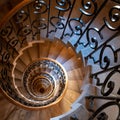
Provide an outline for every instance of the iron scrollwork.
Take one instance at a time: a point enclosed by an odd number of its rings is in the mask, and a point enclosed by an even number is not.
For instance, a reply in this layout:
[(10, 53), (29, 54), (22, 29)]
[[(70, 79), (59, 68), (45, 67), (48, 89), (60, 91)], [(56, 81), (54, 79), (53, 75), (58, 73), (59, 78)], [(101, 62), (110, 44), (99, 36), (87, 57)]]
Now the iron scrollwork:
[[(30, 13), (26, 10), (26, 7), (24, 7), (16, 13), (13, 17), (13, 21), (14, 20), (16, 24), (14, 25), (13, 30), (15, 32), (16, 36), (17, 37), (13, 39), (16, 39), (14, 40), (14, 44), (18, 45), (17, 44), (19, 43), (20, 47), (23, 47), (25, 45), (23, 44), (27, 42), (24, 41), (27, 41), (27, 36), (31, 34), (32, 31), (31, 26), (29, 23), (26, 22), (29, 20)], [(17, 28), (17, 32), (16, 30), (16, 26), (18, 26)]]
[(22, 37), (25, 37), (31, 33), (31, 29), (29, 25), (26, 25), (21, 28), (19, 30), (17, 34)]
[[(101, 93), (103, 96), (107, 96), (111, 94), (115, 87), (115, 82), (112, 81), (109, 81), (110, 79), (115, 73), (119, 73), (120, 74), (120, 71), (119, 70), (114, 70), (108, 74), (109, 74), (104, 81), (103, 85), (102, 84)], [(107, 88), (109, 88), (107, 91), (105, 91), (106, 85), (107, 85)], [(109, 81), (109, 82), (108, 81)]]
[(82, 26), (79, 26), (79, 29), (81, 29), (81, 34), (79, 35), (79, 39), (78, 40), (74, 46), (77, 48), (78, 45), (81, 44), (84, 46), (84, 44), (80, 42), (80, 40), (86, 30), (87, 29), (83, 30), (82, 31), (82, 27), (86, 24), (85, 23), (82, 19), (83, 14), (85, 16), (94, 16), (96, 13), (98, 9), (98, 7), (96, 6), (98, 6), (96, 1), (92, 0), (90, 1), (86, 1), (82, 0), (81, 3), (81, 4), (83, 8), (80, 8), (81, 15), (79, 19), (79, 21)]
[[(110, 31), (111, 36), (112, 35), (111, 33), (113, 32), (117, 32), (120, 28), (120, 16), (119, 18), (120, 14), (120, 6), (118, 5), (114, 5), (116, 6), (112, 6), (109, 11), (107, 16), (109, 17), (103, 17), (103, 23), (105, 24), (101, 25), (102, 26), (98, 29), (99, 28), (91, 28), (88, 26), (92, 24), (93, 21), (93, 25), (94, 24), (93, 20), (87, 27), (83, 33), (82, 36), (80, 36), (79, 40), (77, 42), (74, 46), (77, 48), (77, 46), (80, 44), (84, 46), (82, 47), (87, 47), (89, 45), (91, 49), (97, 49), (98, 47), (98, 40), (96, 39), (100, 38), (100, 40), (102, 40), (106, 38), (103, 36), (106, 36), (105, 33), (101, 32), (104, 31), (106, 29), (108, 29)], [(98, 38), (94, 37), (90, 40), (89, 38), (89, 34), (90, 30), (93, 30), (98, 33), (99, 37), (98, 35)], [(81, 39), (83, 35), (84, 36), (85, 33), (87, 37), (87, 43), (83, 43), (83, 40), (81, 43)], [(97, 16), (98, 15), (94, 16), (97, 17)]]
[(7, 48), (9, 48), (11, 45), (14, 49), (16, 46), (19, 42), (19, 40), (14, 37), (12, 37), (7, 44)]
[(12, 34), (12, 28), (13, 30), (12, 26), (4, 26), (6, 27), (2, 29), (0, 33), (0, 35), (3, 39), (4, 38), (7, 36), (7, 37), (10, 36), (11, 32)]
[(4, 66), (0, 72), (1, 76), (0, 84), (2, 89), (8, 94), (12, 97), (13, 94), (14, 96), (15, 92), (13, 92), (12, 86), (13, 88), (11, 81), (11, 79), (9, 75), (10, 75), (10, 68), (12, 67), (8, 66), (5, 66), (4, 64)]
[(49, 8), (45, 1), (41, 0), (36, 0), (33, 6), (34, 8), (34, 13), (37, 14), (42, 14), (46, 13), (48, 8)]
[[(111, 58), (110, 58), (106, 55), (104, 56), (105, 49), (109, 48), (109, 50), (111, 50), (113, 54), (113, 58), (114, 62), (117, 62), (117, 52), (115, 52), (115, 51), (112, 47), (111, 45), (103, 45), (105, 46), (101, 49), (99, 59), (100, 64), (99, 62), (100, 66), (100, 68), (103, 69), (107, 69), (110, 65)], [(103, 57), (104, 57), (104, 58), (103, 59)], [(104, 62), (104, 63), (103, 64), (103, 62)]]
[(25, 12), (27, 11), (21, 10), (18, 12), (17, 13), (14, 17), (15, 18), (15, 22), (18, 24), (22, 23), (28, 19), (29, 13)]
[[(50, 18), (50, 22), (51, 24), (55, 29), (56, 30), (52, 30), (48, 33), (55, 32), (56, 32), (57, 29), (64, 29), (65, 25), (64, 27), (64, 24), (61, 22), (65, 20), (63, 17), (59, 16), (56, 17), (54, 16)], [(53, 21), (58, 21), (56, 23)]]
[[(114, 81), (109, 79), (113, 78), (111, 77), (113, 76), (117, 73), (120, 74), (119, 66), (115, 66), (113, 67), (108, 69), (104, 71), (101, 71), (97, 73), (92, 74), (92, 77), (97, 80), (97, 81), (96, 85), (99, 86), (101, 86), (101, 93), (103, 96), (107, 96), (111, 95), (115, 88), (115, 84), (118, 84)], [(106, 75), (104, 82), (101, 82), (101, 77), (100, 79), (99, 75), (104, 73), (108, 71), (109, 71), (111, 72), (107, 73), (107, 77)], [(119, 96), (119, 92), (120, 88), (116, 88), (119, 90), (115, 91), (117, 95), (118, 94)]]
[(8, 63), (11, 55), (10, 54), (9, 52), (4, 52), (2, 56), (2, 63)]
[(6, 68), (3, 68), (1, 71), (1, 76), (2, 80), (7, 80), (8, 76), (7, 77), (8, 73), (8, 72)]
[[(10, 53), (12, 57), (13, 55), (14, 57), (14, 52), (16, 47), (19, 43), (19, 41), (15, 35), (14, 34), (14, 30), (12, 29), (14, 29), (11, 23), (9, 21), (9, 24), (5, 26), (4, 27), (1, 31), (0, 34), (1, 40), (6, 40), (5, 44), (3, 45), (6, 47), (7, 53)], [(10, 52), (11, 51), (13, 52)]]
[[(84, 1), (82, 0), (81, 3), (83, 8), (81, 8), (79, 9), (81, 13), (80, 17), (78, 18), (72, 18), (68, 21), (68, 25), (69, 27), (72, 32), (70, 35), (70, 33), (66, 33), (65, 36), (70, 36), (70, 38), (73, 34), (78, 36), (82, 36), (83, 32), (82, 27), (85, 26), (85, 22), (82, 20), (82, 16), (85, 15), (86, 16), (90, 16), (94, 15), (97, 9), (97, 3), (94, 1), (93, 0), (89, 1)], [(78, 24), (74, 26), (75, 23), (76, 23)]]
[[(59, 29), (63, 29), (63, 31), (61, 37), (62, 39), (64, 35), (64, 33), (66, 28), (68, 23), (67, 24), (68, 21), (71, 14), (71, 12), (75, 2), (75, 0), (73, 0), (73, 4), (71, 0), (56, 0), (56, 4), (55, 8), (58, 10), (58, 14), (55, 16), (51, 16), (50, 21), (51, 25), (56, 29), (50, 31), (49, 33), (54, 32), (56, 32), (58, 28)], [(70, 11), (68, 17), (66, 21), (65, 20), (65, 18), (60, 14), (63, 14), (63, 16), (66, 11)], [(54, 22), (55, 20), (56, 22), (57, 23)], [(64, 23), (65, 21), (66, 23)]]
[(108, 115), (104, 112), (100, 113), (97, 117), (97, 120), (108, 120)]
[[(88, 44), (87, 44), (83, 46), (87, 46), (89, 44), (90, 47), (93, 49), (96, 49), (98, 46), (98, 41), (102, 39), (103, 37), (99, 30), (96, 28), (89, 28), (87, 31), (86, 36), (88, 43)], [(92, 36), (95, 35), (93, 33), (94, 33), (98, 34), (96, 36)], [(92, 34), (91, 32), (92, 32), (93, 32)]]
[(28, 19), (29, 15), (29, 13), (24, 10), (20, 10), (19, 13), (18, 11), (14, 17), (15, 17), (15, 20), (17, 24), (20, 28), (17, 33), (18, 36), (24, 37), (30, 34), (31, 32), (30, 25), (24, 25), (24, 22)]
[(107, 108), (111, 106), (117, 106), (117, 107), (119, 111), (117, 116), (118, 117), (114, 119), (117, 120), (119, 120), (120, 116), (120, 104), (118, 102), (114, 101), (109, 101), (111, 102), (108, 102), (104, 104), (96, 110), (93, 114), (88, 120), (95, 120), (97, 117), (97, 120), (108, 120), (109, 118), (109, 114), (108, 116), (105, 112), (101, 112), (103, 111)]
[(85, 1), (87, 0), (82, 0), (81, 3), (83, 7), (83, 8), (84, 9), (80, 8), (81, 13), (83, 13), (85, 15), (90, 16), (94, 15), (97, 10), (97, 4), (95, 0), (93, 0), (87, 1), (89, 0)]
[(69, 10), (71, 7), (71, 1), (69, 0), (56, 0), (57, 6), (56, 4), (55, 8), (60, 11), (64, 11), (64, 12)]
[[(31, 26), (33, 30), (33, 39), (37, 34), (41, 34), (41, 30), (43, 30), (47, 29), (47, 35), (46, 36), (48, 37), (49, 26), (49, 22), (50, 8), (50, 3), (47, 4), (46, 1), (42, 0), (36, 0), (34, 4), (33, 2), (34, 14), (35, 15), (37, 16), (36, 19), (35, 19), (31, 22)], [(46, 18), (41, 16), (45, 14), (47, 17)]]
[[(72, 32), (72, 34), (68, 34), (68, 33), (64, 35), (67, 36), (67, 35), (71, 37), (74, 33), (74, 35), (78, 35), (78, 36), (82, 35), (83, 31), (82, 32), (82, 28), (85, 24), (81, 19), (77, 18), (71, 18), (68, 23), (69, 27)], [(73, 25), (74, 23), (78, 24), (76, 27), (75, 25), (73, 29)]]
[(48, 28), (47, 27), (47, 26), (44, 21), (46, 20), (44, 19), (38, 19), (34, 21), (33, 21), (32, 25), (35, 29), (39, 30)]
[(109, 13), (109, 17), (110, 21), (107, 20), (107, 18), (104, 18), (105, 26), (106, 24), (107, 28), (113, 31), (120, 30), (120, 5), (115, 5), (117, 6), (113, 6), (110, 10)]
[(2, 48), (3, 50), (1, 39), (0, 41), (0, 55), (2, 51)]
[(71, 116), (70, 119), (71, 120), (80, 120), (75, 116)]

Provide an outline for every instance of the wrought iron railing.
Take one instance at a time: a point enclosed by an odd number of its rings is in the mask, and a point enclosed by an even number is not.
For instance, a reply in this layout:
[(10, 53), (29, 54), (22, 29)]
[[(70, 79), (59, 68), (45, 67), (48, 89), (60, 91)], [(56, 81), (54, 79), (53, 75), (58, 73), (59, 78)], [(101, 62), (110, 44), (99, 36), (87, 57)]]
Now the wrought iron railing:
[[(106, 120), (110, 119), (109, 116), (110, 115), (106, 113), (105, 110), (107, 108), (111, 107), (112, 106), (116, 106), (118, 110), (117, 112), (116, 110), (117, 116), (116, 114), (116, 118), (113, 119), (118, 120), (120, 119), (120, 102), (119, 104), (120, 100), (120, 97), (110, 97), (98, 96), (94, 96), (90, 95), (92, 96), (85, 97), (92, 102), (93, 105), (94, 103), (94, 101), (98, 99), (101, 100), (107, 100), (107, 102), (106, 102), (100, 106), (97, 110), (94, 110), (92, 111), (93, 113), (89, 119), (90, 120), (95, 120), (93, 119), (102, 120)], [(115, 108), (114, 109), (115, 111)]]
[[(34, 0), (36, 1), (31, 1), (26, 5), (19, 8), (19, 11), (14, 11), (14, 16), (10, 16), (5, 24), (1, 27), (0, 34), (0, 66), (1, 64), (0, 70), (1, 75), (0, 77), (1, 81), (0, 83), (4, 91), (8, 90), (11, 95), (14, 90), (10, 84), (12, 78), (11, 77), (12, 62), (19, 53), (20, 49), (24, 48), (28, 43), (32, 41), (39, 40), (42, 38), (47, 38), (52, 39), (56, 36), (64, 41), (72, 38), (71, 45), (72, 43), (77, 52), (81, 51), (85, 48), (89, 49), (89, 52), (84, 53), (85, 59), (88, 61), (92, 60), (92, 66), (97, 65), (99, 69), (99, 71), (92, 73), (91, 76), (96, 82), (96, 86), (101, 87), (101, 95), (106, 97), (100, 97), (100, 99), (105, 98), (109, 98), (114, 94), (119, 97), (120, 91), (119, 80), (114, 80), (115, 76), (119, 76), (120, 70), (120, 63), (119, 59), (120, 45), (116, 46), (119, 41), (116, 42), (115, 38), (120, 36), (120, 2), (115, 0), (89, 0), (91, 1), (85, 0), (80, 0), (82, 1), (76, 0)], [(111, 105), (116, 105), (120, 107), (118, 98), (116, 97), (117, 100), (114, 102), (109, 102), (104, 105), (94, 113), (90, 119), (94, 119), (94, 118), (99, 111)], [(108, 116), (103, 113), (102, 112), (101, 116), (105, 116), (104, 118), (98, 117), (97, 120), (104, 119), (102, 120), (108, 119)], [(106, 51), (111, 54), (113, 55), (106, 54)], [(117, 119), (119, 120), (119, 116)], [(96, 99), (96, 97), (93, 98)], [(117, 44), (112, 44), (115, 43)]]

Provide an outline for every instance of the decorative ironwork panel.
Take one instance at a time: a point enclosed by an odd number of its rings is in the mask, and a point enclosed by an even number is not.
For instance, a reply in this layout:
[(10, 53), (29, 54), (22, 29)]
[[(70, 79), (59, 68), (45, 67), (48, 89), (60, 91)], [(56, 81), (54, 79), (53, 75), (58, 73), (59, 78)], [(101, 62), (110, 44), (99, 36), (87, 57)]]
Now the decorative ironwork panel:
[[(80, 45), (84, 47), (90, 47), (92, 52), (93, 51), (96, 50), (101, 44), (102, 43), (103, 43), (111, 38), (115, 33), (119, 32), (120, 28), (120, 21), (119, 17), (120, 5), (117, 3), (110, 0), (111, 1), (107, 1), (103, 2), (103, 3), (98, 11), (93, 18), (89, 23), (84, 32), (79, 38), (75, 45), (74, 45), (79, 52), (80, 50)], [(86, 37), (86, 41), (85, 39)]]
[[(96, 99), (97, 100), (103, 100), (106, 102), (102, 103), (102, 105), (100, 107), (95, 110), (94, 111), (88, 120), (107, 120), (111, 119), (118, 120), (120, 119), (120, 103), (119, 105), (120, 98), (116, 97), (109, 97), (95, 96), (88, 96), (87, 99), (91, 99), (94, 103)], [(112, 115), (112, 111), (111, 108), (115, 110), (116, 112), (116, 114), (114, 115)]]

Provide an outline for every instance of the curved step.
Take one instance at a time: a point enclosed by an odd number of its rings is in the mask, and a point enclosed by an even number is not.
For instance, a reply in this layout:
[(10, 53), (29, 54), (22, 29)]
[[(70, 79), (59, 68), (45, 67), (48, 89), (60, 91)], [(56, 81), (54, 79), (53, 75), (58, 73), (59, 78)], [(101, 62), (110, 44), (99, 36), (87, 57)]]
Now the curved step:
[[(20, 114), (24, 114), (23, 117), (24, 120), (28, 114), (28, 117), (30, 113), (30, 120), (34, 119), (33, 118), (32, 116), (36, 115), (39, 118), (48, 120), (52, 117), (58, 116), (64, 113), (64, 112), (68, 112), (71, 108), (71, 106), (80, 95), (81, 93), (80, 89), (82, 82), (82, 74), (81, 67), (82, 61), (76, 54), (72, 47), (68, 44), (66, 45), (59, 40), (51, 41), (41, 39), (43, 40), (41, 40), (36, 42), (32, 42), (28, 44), (29, 45), (22, 50), (22, 48), (19, 55), (20, 56), (17, 56), (13, 64), (14, 66), (11, 79), (13, 78), (14, 84), (16, 87), (17, 92), (20, 93), (19, 97), (20, 97), (22, 93), (24, 97), (25, 95), (26, 97), (31, 99), (31, 95), (26, 92), (26, 89), (23, 88), (23, 82), (24, 84), (23, 78), (24, 74), (28, 67), (36, 61), (36, 60), (47, 59), (47, 58), (51, 60), (54, 58), (53, 62), (54, 61), (60, 62), (59, 63), (60, 65), (64, 67), (65, 70), (68, 77), (68, 86), (63, 98), (57, 103), (56, 104), (42, 110), (41, 108), (39, 112), (30, 112), (19, 108), (13, 113)], [(54, 76), (54, 80), (55, 78), (56, 80), (60, 77), (59, 74), (60, 71), (56, 70), (53, 68), (48, 68), (50, 67), (49, 64), (48, 64), (44, 63), (46, 64), (42, 64), (39, 66), (39, 70), (37, 67), (36, 69), (30, 72), (30, 80), (35, 74), (39, 74), (41, 72), (49, 74), (50, 76)], [(17, 115), (13, 116), (12, 112), (11, 114), (11, 118), (12, 116), (13, 120), (17, 118), (19, 116)], [(56, 112), (53, 111), (56, 109)], [(49, 115), (46, 113), (49, 112)], [(27, 98), (22, 97), (25, 99)]]
[(68, 120), (72, 119), (75, 120), (73, 119), (78, 120), (88, 120), (89, 116), (89, 112), (84, 108), (85, 107), (81, 105), (83, 104), (78, 104), (78, 103), (73, 106), (75, 107), (71, 107), (73, 108), (68, 112), (60, 116), (49, 119), (52, 120)]

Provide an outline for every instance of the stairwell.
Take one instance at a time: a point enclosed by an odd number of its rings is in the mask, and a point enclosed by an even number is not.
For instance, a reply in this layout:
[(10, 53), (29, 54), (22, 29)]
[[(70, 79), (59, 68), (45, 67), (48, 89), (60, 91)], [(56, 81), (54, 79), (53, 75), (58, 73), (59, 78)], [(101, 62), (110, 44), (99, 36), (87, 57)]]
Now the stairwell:
[(0, 103), (1, 107), (0, 112), (0, 120), (77, 120), (120, 120), (120, 82), (119, 78), (120, 70), (120, 46), (119, 42), (120, 34), (120, 2), (116, 0), (39, 0), (10, 0), (12, 1), (5, 0), (1, 0), (0, 5), (0, 82)]

